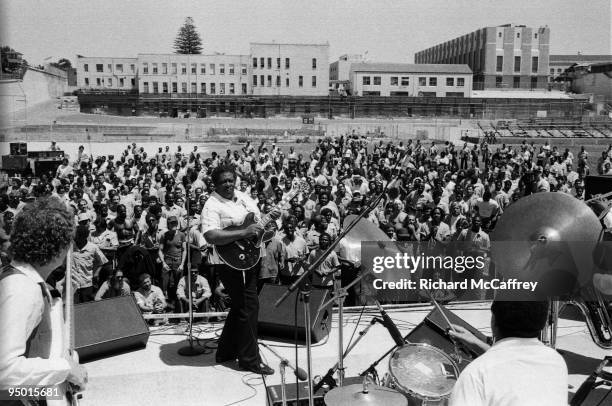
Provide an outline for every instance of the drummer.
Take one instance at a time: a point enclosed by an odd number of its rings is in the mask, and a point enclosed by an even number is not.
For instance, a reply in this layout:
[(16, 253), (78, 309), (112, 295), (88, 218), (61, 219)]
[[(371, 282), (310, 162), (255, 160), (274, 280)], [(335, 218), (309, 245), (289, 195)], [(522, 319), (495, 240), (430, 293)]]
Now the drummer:
[(512, 405), (525, 405), (554, 406), (567, 404), (568, 370), (564, 359), (553, 349), (540, 342), (538, 337), (545, 325), (548, 313), (548, 302), (518, 301), (496, 301), (491, 306), (491, 322), (494, 344), (490, 346), (480, 340), (463, 327), (455, 325), (456, 332), (450, 331), (450, 335), (472, 348), (476, 348), (487, 351), (467, 366), (460, 375), (453, 389), (450, 400), (449, 406)]

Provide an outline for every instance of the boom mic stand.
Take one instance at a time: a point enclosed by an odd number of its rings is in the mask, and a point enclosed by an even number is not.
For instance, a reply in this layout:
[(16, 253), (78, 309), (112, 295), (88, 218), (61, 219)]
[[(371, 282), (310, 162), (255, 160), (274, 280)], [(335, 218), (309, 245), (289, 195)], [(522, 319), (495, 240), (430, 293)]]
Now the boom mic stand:
[(189, 206), (188, 199), (186, 197), (187, 225), (187, 236), (186, 240), (187, 252), (186, 260), (187, 266), (187, 272), (186, 274), (187, 280), (189, 308), (188, 312), (189, 316), (189, 320), (188, 329), (189, 329), (188, 338), (189, 345), (178, 349), (178, 354), (184, 356), (194, 356), (203, 354), (208, 350), (204, 347), (200, 346), (194, 348), (193, 341), (193, 295), (191, 283), (192, 279), (191, 261), (191, 257), (190, 253), (191, 249), (190, 245), (191, 241), (190, 234), (190, 230), (191, 220), (189, 216)]
[[(356, 226), (358, 222), (372, 211), (387, 192), (391, 184), (395, 183), (399, 175), (389, 182), (380, 194), (372, 199), (363, 211), (356, 216), (355, 218), (337, 237), (307, 269), (287, 289), (283, 295), (275, 302), (274, 306), (277, 307), (282, 303), (297, 289), (303, 284), (305, 279), (310, 277), (313, 273), (323, 262), (345, 236)], [(312, 332), (312, 327), (309, 322), (310, 320), (310, 309), (307, 296), (303, 299), (305, 315), (308, 366), (309, 405), (314, 406), (313, 385), (310, 367), (311, 363), (311, 346), (310, 339)], [(339, 341), (339, 365), (343, 368), (343, 342)], [(399, 157), (392, 171), (398, 168), (399, 164), (405, 160), (406, 156)], [(339, 329), (342, 329), (342, 320), (339, 318)], [(340, 337), (342, 337), (341, 330), (339, 330)]]

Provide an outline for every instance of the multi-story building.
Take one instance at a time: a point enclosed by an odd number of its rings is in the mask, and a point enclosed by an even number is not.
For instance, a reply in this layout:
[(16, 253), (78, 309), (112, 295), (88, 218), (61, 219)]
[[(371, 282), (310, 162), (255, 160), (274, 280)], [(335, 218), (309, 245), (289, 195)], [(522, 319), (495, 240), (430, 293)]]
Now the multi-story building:
[(580, 53), (576, 55), (550, 55), (549, 60), (549, 81), (552, 81), (565, 71), (569, 67), (576, 64), (589, 64), (603, 62), (612, 62), (612, 55), (584, 55)]
[(76, 61), (77, 77), (77, 87), (85, 89), (109, 89), (132, 90), (138, 87), (138, 81), (137, 58), (92, 57), (85, 57), (79, 56)]
[(419, 96), (428, 97), (471, 97), (472, 87), (472, 72), (467, 65), (455, 64), (441, 64), (435, 65), (421, 64), (361, 63), (351, 65), (349, 75), (352, 90), (354, 95), (363, 96), (406, 96), (415, 97)]
[(549, 72), (549, 50), (550, 30), (547, 26), (536, 29), (522, 25), (507, 24), (494, 27), (486, 27), (473, 32), (426, 49), (415, 54), (415, 64), (467, 64), (474, 71), (474, 89), (499, 88), (546, 88)]
[(269, 43), (250, 43), (251, 57), (251, 70), (252, 77), (251, 82), (253, 95), (280, 95), (303, 96), (327, 96), (329, 80), (329, 44), (291, 44)]
[(175, 94), (238, 95), (246, 95), (251, 93), (249, 59), (249, 55), (235, 55), (215, 54), (211, 55), (193, 54), (138, 54), (138, 61), (139, 74), (138, 89), (140, 94)]

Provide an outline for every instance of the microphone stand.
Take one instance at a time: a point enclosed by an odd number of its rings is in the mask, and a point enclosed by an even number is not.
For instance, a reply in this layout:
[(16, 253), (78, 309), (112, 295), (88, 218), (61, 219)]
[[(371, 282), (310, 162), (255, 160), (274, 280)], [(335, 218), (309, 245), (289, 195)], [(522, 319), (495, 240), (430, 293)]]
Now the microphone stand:
[(193, 347), (193, 337), (192, 333), (193, 327), (193, 295), (191, 283), (192, 278), (191, 263), (190, 230), (191, 220), (189, 216), (189, 203), (187, 203), (188, 199), (186, 199), (187, 225), (187, 236), (186, 240), (187, 250), (186, 256), (187, 270), (186, 277), (189, 279), (187, 280), (189, 308), (188, 312), (189, 316), (188, 328), (189, 330), (188, 337), (189, 345), (178, 349), (178, 354), (184, 356), (194, 356), (203, 354), (208, 350), (204, 347)]
[[(308, 268), (287, 289), (283, 295), (275, 302), (274, 307), (278, 307), (282, 303), (299, 287), (303, 285), (305, 279), (310, 277), (313, 273), (315, 269), (317, 269), (340, 242), (357, 224), (360, 220), (370, 213), (378, 204), (378, 203), (387, 192), (390, 185), (394, 183), (399, 178), (399, 174), (390, 181), (379, 195), (371, 199), (369, 203), (337, 237)], [(311, 371), (311, 342), (312, 327), (310, 324), (310, 317), (309, 298), (307, 294), (303, 299), (304, 303), (306, 330), (306, 338), (308, 365), (309, 406), (314, 406), (313, 385)], [(339, 358), (338, 365), (343, 368), (343, 342), (339, 340)], [(405, 160), (406, 155), (398, 158), (392, 171), (397, 169), (400, 164)], [(342, 326), (343, 322), (341, 318), (343, 314), (339, 312), (339, 338), (342, 338)]]

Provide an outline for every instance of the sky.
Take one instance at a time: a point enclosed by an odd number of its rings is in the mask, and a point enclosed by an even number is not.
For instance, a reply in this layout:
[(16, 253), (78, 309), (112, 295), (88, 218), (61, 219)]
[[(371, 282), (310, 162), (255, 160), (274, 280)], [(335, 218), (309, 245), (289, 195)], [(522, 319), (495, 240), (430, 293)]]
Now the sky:
[(76, 55), (134, 57), (139, 53), (171, 53), (174, 37), (187, 16), (192, 16), (203, 41), (204, 53), (249, 54), (249, 42), (330, 43), (330, 63), (343, 54), (366, 54), (368, 61), (413, 63), (415, 52), (483, 27), (511, 23), (534, 27), (549, 26), (551, 31), (550, 50), (551, 54), (611, 54), (611, 27), (612, 13), (610, 0), (588, 0), (584, 2), (573, 0), (302, 0), (202, 0), (192, 1), (182, 0), (166, 1), (144, 0), (0, 0), (0, 44), (8, 45), (22, 53), (31, 64), (43, 64), (48, 57), (52, 62), (64, 56), (74, 62)]

